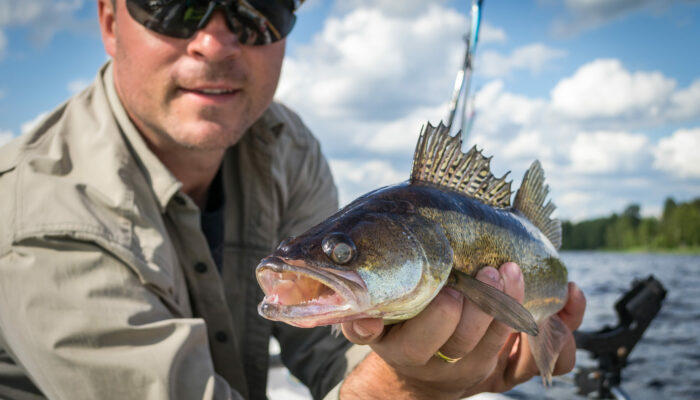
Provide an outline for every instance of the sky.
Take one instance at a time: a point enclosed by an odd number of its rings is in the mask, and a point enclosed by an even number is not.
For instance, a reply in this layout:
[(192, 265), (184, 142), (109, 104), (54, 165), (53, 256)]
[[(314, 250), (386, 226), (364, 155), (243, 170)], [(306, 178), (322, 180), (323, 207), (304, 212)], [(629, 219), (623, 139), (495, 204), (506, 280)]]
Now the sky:
[[(471, 85), (474, 110), (474, 122), (463, 148), (475, 145), (492, 158), (491, 169), (497, 177), (509, 172), (515, 190), (532, 160), (539, 159), (544, 167), (557, 217), (574, 221), (622, 212), (629, 204), (640, 204), (643, 215), (658, 215), (667, 196), (683, 202), (700, 196), (700, 0), (484, 0), (482, 23)], [(298, 12), (298, 22), (287, 41), (287, 54), (276, 98), (296, 110), (319, 139), (340, 191), (341, 205), (379, 186), (401, 182), (408, 179), (415, 142), (423, 125), (429, 122), (435, 125), (446, 118), (457, 70), (461, 67), (465, 49), (464, 35), (469, 31), (471, 0), (307, 0)], [(88, 85), (107, 58), (102, 45), (96, 19), (96, 0), (0, 0), (0, 145), (27, 130), (58, 105)]]

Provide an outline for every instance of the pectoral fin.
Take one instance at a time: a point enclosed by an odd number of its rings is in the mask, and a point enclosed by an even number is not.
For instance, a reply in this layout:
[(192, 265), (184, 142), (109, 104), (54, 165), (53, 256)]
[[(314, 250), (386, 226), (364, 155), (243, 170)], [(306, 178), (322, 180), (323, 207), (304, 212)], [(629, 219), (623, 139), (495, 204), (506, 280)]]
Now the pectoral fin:
[(460, 291), (471, 301), (497, 320), (509, 326), (518, 331), (526, 332), (529, 336), (538, 336), (538, 327), (531, 313), (521, 305), (518, 301), (496, 288), (480, 281), (464, 273), (457, 270), (453, 270), (452, 275), (455, 279), (451, 280), (450, 286)]

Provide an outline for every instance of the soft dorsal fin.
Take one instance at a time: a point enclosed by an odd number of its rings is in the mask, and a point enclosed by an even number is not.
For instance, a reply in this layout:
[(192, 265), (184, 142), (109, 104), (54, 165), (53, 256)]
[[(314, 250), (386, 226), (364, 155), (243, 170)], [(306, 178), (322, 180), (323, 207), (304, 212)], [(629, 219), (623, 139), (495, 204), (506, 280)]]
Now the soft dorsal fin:
[(490, 158), (486, 158), (474, 145), (467, 153), (461, 151), (462, 144), (459, 133), (455, 137), (449, 136), (449, 128), (440, 123), (436, 128), (429, 123), (423, 129), (419, 138), (414, 156), (410, 181), (428, 183), (459, 192), (470, 197), (475, 198), (488, 205), (503, 208), (510, 207), (511, 189), (511, 182), (504, 181), (507, 174), (500, 178), (494, 177), (490, 171)]
[(543, 170), (539, 162), (536, 159), (525, 173), (521, 186), (518, 190), (515, 197), (513, 209), (517, 210), (521, 213), (541, 231), (550, 241), (557, 250), (561, 247), (562, 237), (561, 222), (557, 219), (551, 219), (550, 216), (556, 207), (551, 201), (544, 203), (549, 191), (548, 186), (544, 184), (545, 179)]

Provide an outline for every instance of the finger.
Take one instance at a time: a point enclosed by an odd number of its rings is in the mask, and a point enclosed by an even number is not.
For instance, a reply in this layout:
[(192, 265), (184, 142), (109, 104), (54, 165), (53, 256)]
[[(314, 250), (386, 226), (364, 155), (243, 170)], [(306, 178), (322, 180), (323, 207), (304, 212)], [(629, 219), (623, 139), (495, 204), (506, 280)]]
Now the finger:
[(522, 343), (519, 332), (512, 332), (501, 349), (498, 354), (498, 360), (496, 368), (494, 372), (494, 377), (493, 384), (496, 384), (489, 390), (497, 392), (502, 392), (510, 389), (521, 382), (514, 379), (514, 370), (520, 356), (520, 347)]
[(459, 322), (464, 299), (460, 292), (445, 286), (427, 307), (416, 316), (389, 330), (385, 334), (379, 341), (372, 345), (374, 351), (389, 363), (394, 365), (413, 366), (425, 365), (439, 348), (452, 334)]
[(469, 387), (461, 396), (468, 397), (477, 393), (488, 392), (503, 392), (512, 388), (516, 383), (510, 383), (508, 372), (515, 363), (512, 359), (517, 358), (519, 350), (520, 336), (519, 332), (513, 332), (508, 337), (501, 349), (498, 352), (496, 365), (494, 369), (489, 375), (487, 379), (477, 386)]
[(382, 318), (366, 318), (343, 323), (341, 325), (343, 333), (347, 339), (353, 343), (362, 345), (374, 343), (380, 339), (384, 330), (384, 324)]
[(522, 304), (524, 297), (524, 280), (521, 269), (516, 263), (509, 262), (502, 265), (499, 269), (500, 274), (501, 274), (505, 284), (505, 292)]
[[(479, 355), (488, 359), (499, 352), (508, 336), (514, 331), (511, 328), (495, 319), (491, 324), (475, 350)], [(524, 280), (519, 266), (514, 263), (510, 262), (504, 264), (499, 268), (499, 272), (504, 285), (504, 292), (517, 300), (522, 303), (524, 296)]]
[(498, 362), (500, 366), (504, 369), (509, 361), (515, 359), (519, 356), (519, 346), (520, 332), (511, 332), (508, 337), (498, 354), (499, 359)]
[(569, 282), (568, 287), (568, 297), (567, 302), (562, 310), (559, 312), (559, 316), (566, 325), (571, 331), (575, 331), (580, 325), (582, 321), (586, 306), (586, 299), (584, 294), (576, 284), (572, 282)]
[(529, 339), (528, 334), (520, 333), (519, 350), (517, 358), (510, 368), (510, 380), (516, 384), (530, 379), (534, 376), (539, 374), (529, 343)]
[[(518, 362), (512, 368), (511, 378), (516, 384), (528, 380), (534, 376), (539, 374), (534, 358), (529, 346), (529, 337), (525, 334), (521, 334), (521, 349)], [(568, 337), (565, 341), (560, 352), (557, 356), (557, 360), (553, 371), (553, 375), (561, 375), (570, 372), (575, 365), (576, 355), (576, 344), (572, 333), (568, 333)]]
[[(463, 307), (460, 320), (454, 332), (439, 350), (444, 354), (450, 357), (455, 358), (463, 357), (471, 352), (477, 345), (487, 330), (493, 318), (480, 309), (476, 304), (466, 300)], [(476, 274), (476, 279), (502, 290), (503, 288), (503, 282), (497, 270), (492, 267), (484, 267)]]
[(574, 368), (576, 359), (576, 344), (574, 339), (573, 334), (569, 334), (569, 337), (564, 344), (557, 360), (554, 368), (553, 375), (559, 375), (564, 374), (570, 372)]

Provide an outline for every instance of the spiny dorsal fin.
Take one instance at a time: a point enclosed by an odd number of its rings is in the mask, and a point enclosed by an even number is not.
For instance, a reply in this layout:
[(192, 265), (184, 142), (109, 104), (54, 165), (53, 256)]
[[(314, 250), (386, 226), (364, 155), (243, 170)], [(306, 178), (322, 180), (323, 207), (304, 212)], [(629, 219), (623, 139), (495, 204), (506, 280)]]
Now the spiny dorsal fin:
[(519, 211), (543, 233), (558, 250), (561, 246), (562, 238), (561, 222), (557, 219), (551, 219), (550, 216), (556, 207), (551, 201), (544, 203), (549, 191), (548, 186), (544, 184), (545, 179), (543, 170), (538, 160), (535, 160), (525, 174), (521, 186), (516, 194), (513, 208)]
[(461, 149), (462, 144), (459, 132), (455, 137), (449, 136), (449, 128), (440, 123), (436, 128), (429, 123), (423, 128), (416, 147), (410, 181), (430, 183), (459, 192), (470, 197), (475, 198), (488, 205), (505, 208), (510, 206), (511, 190), (511, 182), (504, 181), (507, 174), (500, 178), (495, 178), (490, 171), (490, 158), (486, 158), (474, 145), (466, 154)]

